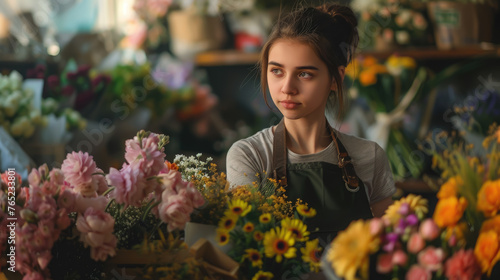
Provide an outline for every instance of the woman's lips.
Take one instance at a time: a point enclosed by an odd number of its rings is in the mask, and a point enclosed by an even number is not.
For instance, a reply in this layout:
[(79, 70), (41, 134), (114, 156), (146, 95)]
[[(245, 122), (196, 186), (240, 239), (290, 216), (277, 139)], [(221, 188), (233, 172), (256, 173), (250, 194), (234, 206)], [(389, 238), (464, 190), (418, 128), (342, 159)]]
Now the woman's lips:
[(282, 106), (286, 109), (293, 109), (299, 106), (301, 104), (299, 103), (298, 103), (290, 101), (282, 101), (280, 102)]

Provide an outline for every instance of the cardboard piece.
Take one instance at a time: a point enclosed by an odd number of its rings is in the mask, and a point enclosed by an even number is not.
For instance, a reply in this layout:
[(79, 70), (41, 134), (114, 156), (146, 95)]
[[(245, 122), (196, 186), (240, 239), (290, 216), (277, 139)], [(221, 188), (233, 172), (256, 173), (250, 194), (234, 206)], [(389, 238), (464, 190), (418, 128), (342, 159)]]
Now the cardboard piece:
[(203, 262), (206, 268), (206, 269), (219, 276), (223, 279), (238, 279), (239, 264), (224, 253), (205, 238), (201, 238), (191, 246), (190, 251), (193, 256), (198, 260)]

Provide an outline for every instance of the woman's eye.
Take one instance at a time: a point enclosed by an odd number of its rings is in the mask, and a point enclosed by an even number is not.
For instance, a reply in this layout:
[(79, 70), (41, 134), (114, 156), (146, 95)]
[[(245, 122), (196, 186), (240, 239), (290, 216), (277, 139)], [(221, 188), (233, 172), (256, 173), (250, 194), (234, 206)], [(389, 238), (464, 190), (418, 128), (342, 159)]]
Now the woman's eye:
[(276, 75), (280, 75), (283, 74), (281, 70), (279, 69), (273, 68), (275, 69), (271, 69), (271, 72)]
[(311, 78), (312, 76), (310, 73), (306, 72), (301, 72), (299, 75), (299, 77), (304, 78)]

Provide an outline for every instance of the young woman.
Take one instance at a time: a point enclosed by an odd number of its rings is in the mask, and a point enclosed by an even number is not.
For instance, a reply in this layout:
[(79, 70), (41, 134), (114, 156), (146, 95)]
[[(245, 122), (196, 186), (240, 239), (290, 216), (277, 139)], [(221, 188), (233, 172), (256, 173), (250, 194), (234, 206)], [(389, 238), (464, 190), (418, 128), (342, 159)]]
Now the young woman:
[(346, 67), (351, 60), (358, 42), (357, 21), (351, 9), (336, 3), (315, 8), (303, 8), (289, 14), (278, 21), (261, 53), (261, 82), (265, 100), (267, 87), (273, 101), (284, 117), (279, 124), (265, 129), (248, 138), (240, 140), (233, 144), (227, 155), (227, 176), (231, 185), (243, 185), (259, 180), (255, 174), (266, 174), (279, 180), (286, 185), (286, 194), (292, 202), (299, 198), (317, 210), (317, 215), (308, 224), (309, 231), (319, 229), (318, 236), (325, 242), (331, 241), (338, 231), (345, 229), (352, 220), (381, 216), (392, 201), (391, 197), (395, 191), (392, 174), (384, 150), (374, 142), (341, 133), (331, 127), (326, 118), (335, 109), (340, 117), (344, 108), (343, 80)]

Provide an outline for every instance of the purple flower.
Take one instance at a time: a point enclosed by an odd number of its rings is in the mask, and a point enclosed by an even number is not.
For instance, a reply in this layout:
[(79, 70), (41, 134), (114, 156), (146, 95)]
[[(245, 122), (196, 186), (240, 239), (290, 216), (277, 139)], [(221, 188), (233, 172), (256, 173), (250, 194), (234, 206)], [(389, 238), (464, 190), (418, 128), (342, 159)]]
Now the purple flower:
[(417, 225), (419, 220), (418, 221), (418, 217), (414, 214), (411, 214), (406, 217), (405, 221), (408, 226), (412, 226)]
[(55, 75), (52, 75), (47, 78), (47, 84), (50, 90), (51, 89), (55, 89), (55, 88), (60, 86), (60, 81), (59, 77)]

